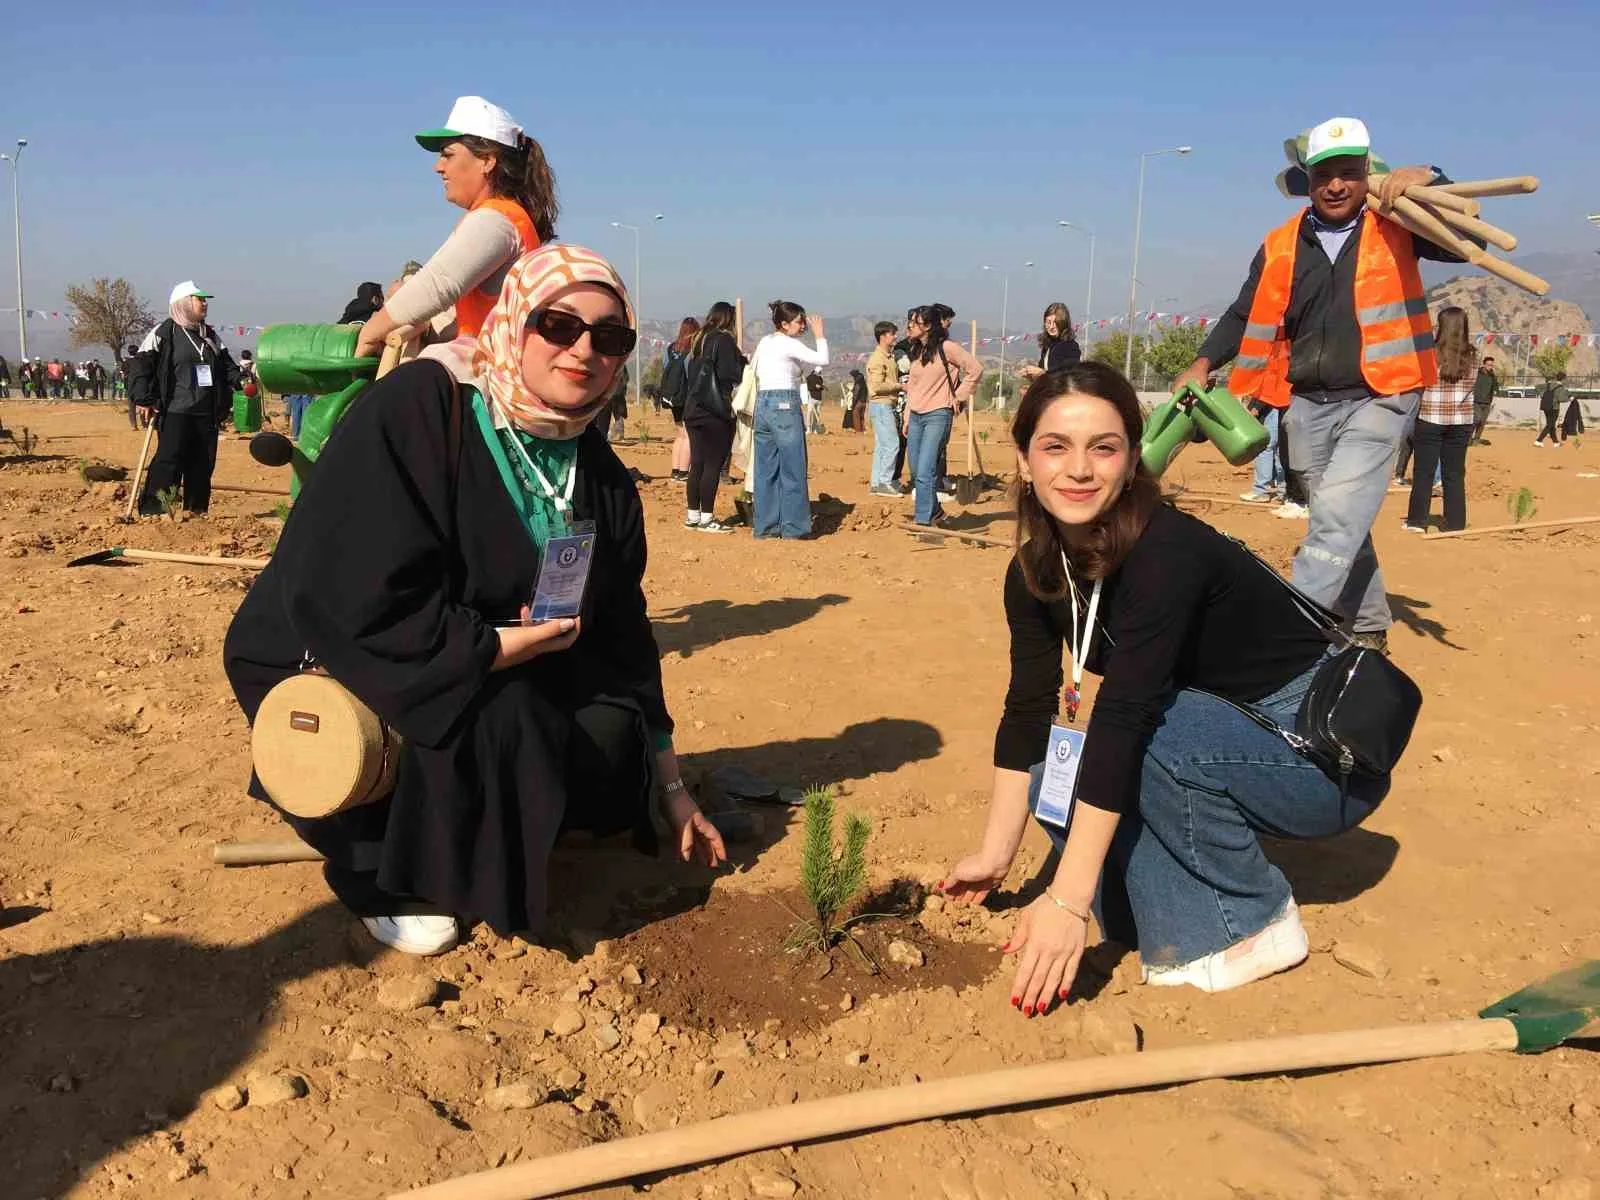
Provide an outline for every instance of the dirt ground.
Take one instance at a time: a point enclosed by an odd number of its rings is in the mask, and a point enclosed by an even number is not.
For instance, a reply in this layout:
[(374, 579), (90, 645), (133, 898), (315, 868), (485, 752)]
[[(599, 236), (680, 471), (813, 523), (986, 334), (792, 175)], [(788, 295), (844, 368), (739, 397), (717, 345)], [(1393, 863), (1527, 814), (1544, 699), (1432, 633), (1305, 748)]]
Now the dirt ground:
[[(220, 644), (250, 571), (151, 563), (66, 568), (70, 558), (112, 545), (246, 555), (270, 552), (277, 496), (221, 491), (208, 519), (120, 524), (121, 484), (85, 485), (79, 460), (132, 466), (141, 440), (109, 406), (5, 402), (0, 417), (42, 438), (29, 459), (0, 442), (0, 1180), (4, 1197), (370, 1197), (570, 1147), (780, 1103), (1053, 1059), (1271, 1035), (1462, 1018), (1539, 977), (1600, 954), (1594, 893), (1600, 822), (1594, 735), (1600, 730), (1600, 525), (1436, 541), (1401, 532), (1402, 496), (1392, 494), (1374, 531), (1397, 617), (1392, 650), (1427, 694), (1418, 732), (1388, 800), (1363, 828), (1328, 842), (1270, 846), (1294, 884), (1315, 952), (1300, 969), (1227, 995), (1140, 987), (1133, 957), (1096, 951), (1072, 1005), (1032, 1021), (1010, 1008), (1001, 944), (1048, 845), (1031, 830), (1009, 887), (985, 912), (910, 907), (892, 935), (917, 948), (870, 975), (851, 957), (801, 963), (783, 952), (782, 899), (797, 884), (798, 829), (788, 808), (753, 808), (764, 828), (719, 875), (653, 862), (617, 845), (563, 846), (556, 869), (556, 933), (539, 945), (485, 936), (435, 961), (376, 954), (329, 897), (314, 863), (225, 870), (209, 862), (214, 841), (284, 836), (271, 811), (245, 797), (249, 735), (221, 673)], [(812, 447), (812, 493), (836, 496), (827, 537), (795, 544), (686, 533), (662, 418), (619, 453), (640, 470), (653, 554), (647, 581), (678, 738), (693, 779), (735, 764), (783, 785), (834, 784), (842, 807), (870, 816), (873, 882), (930, 881), (980, 837), (1005, 678), (1004, 549), (913, 537), (896, 527), (910, 505), (867, 496), (868, 438), (839, 433), (837, 409)], [(1585, 1197), (1600, 1193), (1600, 1041), (1530, 1058), (1499, 1054), (1156, 1090), (924, 1124), (761, 1153), (654, 1179), (659, 1197), (1386, 1197)], [(1600, 512), (1600, 443), (1536, 450), (1527, 431), (1500, 429), (1469, 460), (1471, 521), (1504, 523), (1508, 492), (1531, 487), (1540, 519)], [(1304, 526), (1259, 509), (1194, 500), (1237, 495), (1245, 476), (1197, 446), (1172, 471), (1194, 509), (1284, 566)], [(231, 485), (286, 486), (227, 436), (216, 478)], [(1009, 538), (1008, 503), (996, 493), (961, 518), (968, 530)], [(989, 469), (1010, 469), (999, 424), (982, 422)]]

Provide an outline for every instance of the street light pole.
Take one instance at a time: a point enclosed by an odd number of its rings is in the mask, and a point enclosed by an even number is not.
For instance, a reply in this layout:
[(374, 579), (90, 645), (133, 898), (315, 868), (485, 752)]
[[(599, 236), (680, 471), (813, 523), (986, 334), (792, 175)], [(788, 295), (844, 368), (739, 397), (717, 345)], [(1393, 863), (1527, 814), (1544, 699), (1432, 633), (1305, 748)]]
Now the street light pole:
[[(635, 405), (642, 413), (642, 386), (644, 346), (642, 328), (642, 312), (641, 307), (642, 287), (640, 277), (640, 227), (612, 220), (611, 227), (631, 231), (634, 241), (634, 269), (632, 285), (632, 300), (636, 327), (640, 334), (634, 350), (634, 393)], [(664, 219), (664, 214), (657, 213), (653, 219), (658, 222)]]
[[(1003, 411), (1005, 407), (1005, 395), (1004, 390), (1006, 355), (1006, 335), (1008, 319), (1009, 287), (1009, 272), (1001, 271), (1003, 285), (1002, 318), (1000, 337), (1000, 361), (996, 392), (996, 407)], [(985, 271), (998, 271), (997, 267), (985, 265), (981, 268)], [(1030, 261), (1023, 264), (1025, 269), (1034, 267), (1034, 263)]]
[(1168, 154), (1187, 155), (1192, 152), (1192, 147), (1187, 145), (1166, 149), (1141, 153), (1137, 199), (1130, 287), (1127, 315), (1127, 337), (1124, 372), (1125, 376), (1131, 376), (1136, 299), (1142, 220), (1142, 209), (1146, 163), (1148, 158)]
[(1089, 323), (1092, 313), (1092, 302), (1094, 281), (1096, 236), (1093, 231), (1065, 220), (1058, 220), (1058, 226), (1074, 230), (1088, 236), (1089, 242), (1088, 283), (1086, 301), (1083, 317), (1083, 322), (1085, 333), (1085, 344), (1088, 340)]
[(18, 175), (21, 154), (28, 143), (26, 138), (18, 138), (16, 154), (0, 154), (0, 159), (7, 161), (11, 168), (13, 187), (18, 328), (19, 334), (20, 355), (24, 362), (27, 358), (26, 325), (26, 313), (24, 292), (19, 180)]

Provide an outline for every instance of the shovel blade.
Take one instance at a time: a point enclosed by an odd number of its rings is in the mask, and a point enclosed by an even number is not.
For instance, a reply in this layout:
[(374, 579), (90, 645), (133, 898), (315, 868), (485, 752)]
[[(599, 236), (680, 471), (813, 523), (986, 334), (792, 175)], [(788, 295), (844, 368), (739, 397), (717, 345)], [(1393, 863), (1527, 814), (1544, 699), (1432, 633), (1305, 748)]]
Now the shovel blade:
[(1505, 998), (1480, 1013), (1483, 1018), (1501, 1018), (1511, 1021), (1518, 1034), (1518, 1053), (1536, 1053), (1551, 1049), (1600, 1021), (1600, 961), (1591, 961), (1540, 981)]
[(121, 557), (123, 552), (121, 547), (114, 547), (94, 552), (71, 560), (65, 565), (72, 567), (105, 563)]

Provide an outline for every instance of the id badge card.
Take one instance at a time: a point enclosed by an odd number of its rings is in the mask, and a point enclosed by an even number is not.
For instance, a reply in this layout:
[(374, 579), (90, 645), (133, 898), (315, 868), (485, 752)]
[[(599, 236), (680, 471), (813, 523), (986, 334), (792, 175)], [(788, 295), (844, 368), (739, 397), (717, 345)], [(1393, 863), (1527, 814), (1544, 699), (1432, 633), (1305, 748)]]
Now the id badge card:
[(594, 552), (595, 536), (592, 524), (586, 523), (571, 535), (553, 537), (548, 541), (530, 606), (530, 619), (536, 623), (555, 619), (574, 618), (580, 615)]
[(197, 388), (210, 388), (213, 384), (213, 375), (211, 365), (206, 363), (197, 363), (195, 368)]
[(1085, 741), (1085, 732), (1056, 723), (1052, 724), (1045, 756), (1042, 783), (1035, 813), (1038, 819), (1064, 829), (1068, 826), (1075, 798), (1077, 782)]

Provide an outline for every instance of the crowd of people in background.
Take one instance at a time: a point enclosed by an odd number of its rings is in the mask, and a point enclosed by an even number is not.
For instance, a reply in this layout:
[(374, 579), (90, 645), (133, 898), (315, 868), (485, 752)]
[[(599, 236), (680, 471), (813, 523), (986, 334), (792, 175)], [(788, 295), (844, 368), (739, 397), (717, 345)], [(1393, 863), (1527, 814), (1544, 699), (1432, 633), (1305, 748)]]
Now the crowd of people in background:
[[(105, 400), (108, 394), (120, 392), (124, 382), (119, 371), (108, 371), (96, 358), (72, 362), (55, 356), (47, 360), (36, 357), (21, 359), (16, 369), (16, 383), (23, 398), (52, 399)], [(13, 381), (11, 365), (0, 355), (0, 398), (9, 398)]]

